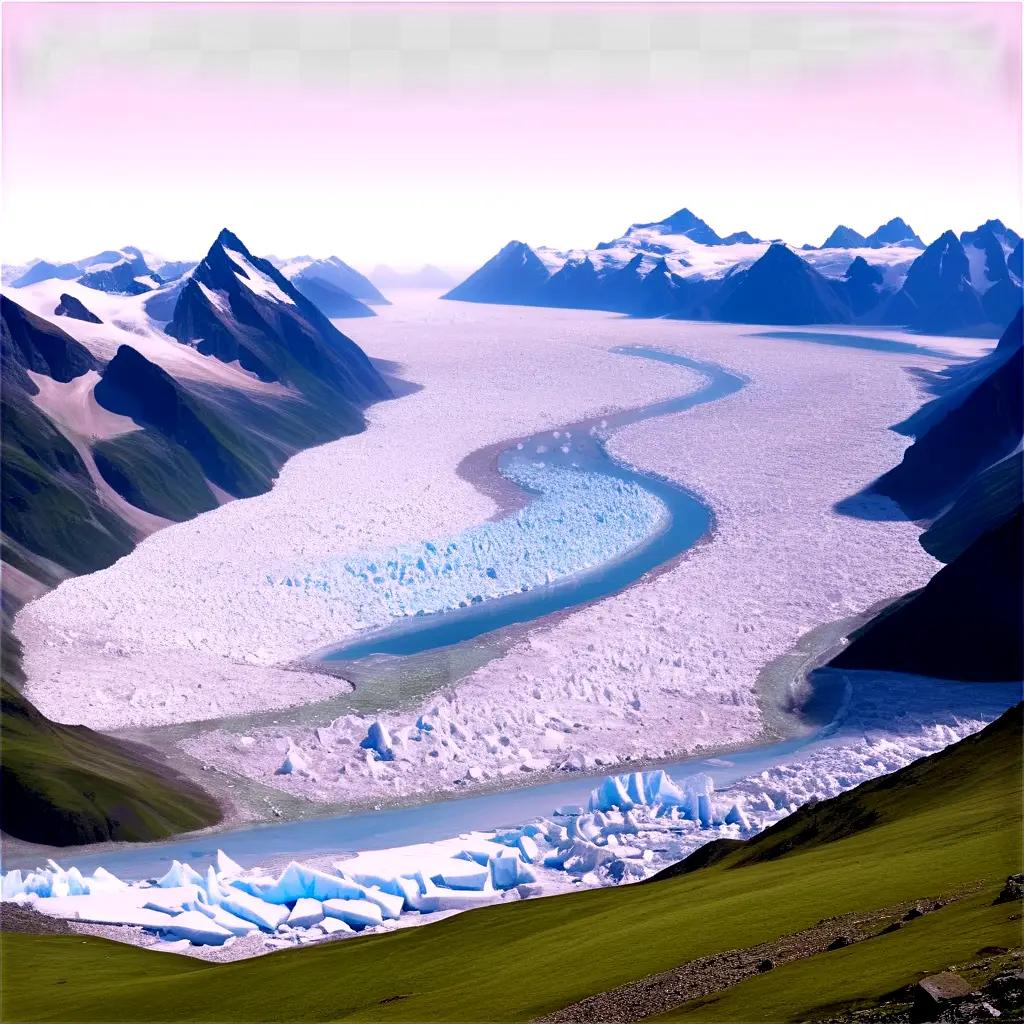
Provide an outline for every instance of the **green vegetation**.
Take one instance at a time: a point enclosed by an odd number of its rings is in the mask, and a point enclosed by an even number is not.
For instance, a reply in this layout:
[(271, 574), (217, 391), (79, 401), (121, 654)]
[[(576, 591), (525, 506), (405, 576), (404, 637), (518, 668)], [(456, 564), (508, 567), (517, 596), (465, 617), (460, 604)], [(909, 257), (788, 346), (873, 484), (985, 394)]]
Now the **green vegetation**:
[(921, 976), (946, 970), (950, 965), (970, 962), (986, 947), (1010, 948), (1021, 943), (1019, 907), (1011, 904), (992, 905), (993, 890), (985, 890), (922, 918), (896, 932), (793, 963), (748, 980), (706, 999), (695, 1000), (651, 1021), (720, 1022), (724, 1024), (753, 1020), (797, 1022), (877, 1005), (881, 997), (917, 981)]
[(84, 728), (60, 725), (46, 718), (5, 679), (0, 685), (0, 721), (3, 727), (0, 754), (0, 825), (6, 834), (29, 841), (54, 845), (68, 845), (110, 840), (152, 840), (216, 823), (221, 817), (219, 806), (206, 793), (132, 747)]
[(97, 468), (107, 483), (131, 504), (148, 512), (177, 521), (185, 520), (199, 512), (214, 508), (218, 504), (198, 463), (187, 450), (172, 443), (154, 431), (140, 430), (96, 443), (92, 448)]
[[(134, 547), (133, 531), (99, 501), (85, 466), (74, 447), (30, 401), (11, 386), (2, 403), (3, 443), (2, 447), (3, 535), (12, 543), (4, 545), (4, 558), (36, 579), (40, 577), (30, 555), (39, 555), (46, 561), (55, 562), (75, 573), (91, 572), (110, 564)], [(20, 550), (30, 553), (28, 558), (18, 556)]]
[(971, 893), (892, 934), (800, 961), (726, 991), (716, 1000), (682, 1010), (711, 1019), (776, 1021), (831, 1013), (837, 1002), (872, 999), (990, 944), (1009, 945), (1019, 907), (991, 904), (1008, 874), (1020, 870), (1021, 714), (1019, 706), (981, 734), (894, 774), (808, 809), (703, 868), (650, 884), (590, 891), (470, 912), (426, 927), (284, 952), (232, 964), (210, 965), (82, 937), (3, 935), (4, 1020), (147, 1021), (387, 1020), (418, 1021), (529, 1020), (591, 995), (717, 952), (755, 945), (815, 925), (821, 918), (885, 908), (905, 901)]

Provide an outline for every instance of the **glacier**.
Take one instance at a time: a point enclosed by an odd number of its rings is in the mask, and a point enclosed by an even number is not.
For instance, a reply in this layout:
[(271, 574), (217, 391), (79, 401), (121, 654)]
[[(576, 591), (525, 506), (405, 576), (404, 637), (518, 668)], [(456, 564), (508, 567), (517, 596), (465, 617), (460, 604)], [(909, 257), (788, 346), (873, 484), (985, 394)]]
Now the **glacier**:
[[(511, 460), (501, 468), (504, 476), (538, 497), (510, 517), (479, 524), (448, 539), (435, 539), (395, 546), (375, 553), (329, 559), (319, 565), (267, 573), (267, 585), (291, 588), (312, 599), (328, 601), (341, 597), (369, 621), (441, 612), (545, 585), (617, 559), (655, 533), (667, 521), (668, 509), (659, 498), (635, 483), (544, 461), (538, 444), (536, 454)], [(558, 453), (572, 456), (572, 442), (557, 431)]]

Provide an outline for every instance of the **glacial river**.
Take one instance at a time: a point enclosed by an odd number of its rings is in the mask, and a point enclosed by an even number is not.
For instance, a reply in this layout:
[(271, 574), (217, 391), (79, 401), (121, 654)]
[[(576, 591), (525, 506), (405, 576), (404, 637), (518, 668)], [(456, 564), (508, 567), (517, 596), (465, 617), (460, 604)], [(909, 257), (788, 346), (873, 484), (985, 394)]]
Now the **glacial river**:
[[(508, 468), (517, 459), (538, 460), (613, 477), (639, 485), (657, 495), (670, 511), (667, 519), (653, 536), (614, 562), (540, 588), (433, 615), (406, 617), (320, 656), (359, 682), (354, 707), (385, 706), (416, 695), (425, 685), (408, 682), (411, 675), (421, 673), (425, 658), (452, 667), (441, 670), (457, 676), (499, 652), (494, 639), (505, 631), (616, 593), (686, 551), (709, 532), (714, 522), (711, 509), (682, 485), (623, 465), (608, 454), (604, 442), (614, 431), (633, 423), (694, 408), (737, 392), (747, 382), (719, 366), (646, 347), (623, 347), (617, 353), (696, 370), (706, 382), (684, 396), (601, 419), (580, 422), (532, 436), (499, 455), (498, 469)], [(558, 781), (411, 806), (338, 814), (321, 818), (254, 825), (155, 844), (129, 844), (59, 854), (60, 861), (90, 870), (101, 865), (129, 880), (161, 874), (174, 857), (203, 867), (221, 847), (245, 867), (291, 857), (302, 858), (437, 840), (471, 830), (485, 830), (515, 825), (549, 814), (563, 805), (585, 804), (590, 791), (607, 772), (574, 774)], [(789, 739), (718, 757), (689, 758), (663, 766), (676, 778), (707, 771), (719, 788), (779, 762), (821, 736), (820, 723), (829, 721), (832, 712), (819, 710), (817, 726), (788, 717)], [(5, 857), (5, 867), (28, 866), (40, 860), (37, 853), (18, 853)], [(296, 709), (295, 720), (304, 719), (316, 709)], [(437, 687), (437, 672), (427, 672), (430, 687)], [(823, 701), (827, 710), (837, 701), (835, 693)], [(289, 719), (289, 711), (272, 715), (278, 721)], [(566, 453), (561, 446), (567, 434), (571, 435)], [(340, 713), (333, 705), (326, 713)]]

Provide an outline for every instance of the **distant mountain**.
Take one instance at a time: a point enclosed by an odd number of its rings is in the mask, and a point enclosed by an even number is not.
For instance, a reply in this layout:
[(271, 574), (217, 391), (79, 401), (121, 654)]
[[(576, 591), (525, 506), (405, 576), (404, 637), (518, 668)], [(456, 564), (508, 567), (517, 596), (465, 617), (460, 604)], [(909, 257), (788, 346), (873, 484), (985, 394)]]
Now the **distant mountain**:
[(840, 248), (858, 248), (867, 246), (867, 241), (863, 235), (844, 225), (838, 225), (820, 247), (821, 249)]
[[(654, 232), (660, 234), (682, 236), (702, 245), (724, 245), (724, 240), (704, 221), (684, 207), (661, 221), (649, 223), (640, 223), (632, 225), (627, 231), (624, 237), (643, 232)], [(598, 248), (606, 247), (615, 243), (602, 243)]]
[(980, 298), (972, 285), (968, 257), (960, 241), (952, 231), (946, 231), (911, 265), (901, 288), (892, 299), (883, 315), (885, 322), (901, 324), (926, 333), (954, 333), (968, 330), (987, 321)]
[(403, 272), (386, 265), (378, 265), (369, 276), (379, 287), (392, 289), (411, 288), (433, 289), (442, 290), (449, 289), (457, 283), (449, 274), (434, 265), (426, 264), (418, 270)]
[[(373, 305), (389, 305), (388, 301), (372, 281), (336, 256), (320, 259), (303, 256), (286, 260), (268, 259), (303, 292), (306, 281), (315, 281), (341, 291), (362, 303)], [(334, 315), (325, 310), (328, 315)]]
[(738, 231), (722, 238), (722, 245), (745, 244), (755, 244), (763, 240), (754, 237), (748, 231)]
[(551, 277), (550, 272), (531, 247), (519, 241), (511, 241), (496, 255), (463, 282), (445, 294), (444, 298), (487, 303), (533, 304), (538, 296), (540, 289)]
[[(362, 407), (390, 391), (361, 349), (337, 330), (324, 314), (268, 263), (251, 255), (233, 235), (224, 231), (189, 279), (156, 292), (141, 307), (176, 294), (168, 332), (183, 342), (284, 387), (265, 393), (230, 382), (239, 370), (180, 379), (129, 344), (122, 344), (108, 364), (54, 324), (3, 297), (3, 547), (3, 595), (5, 616), (34, 595), (70, 575), (102, 569), (126, 553), (162, 521), (181, 521), (233, 497), (266, 492), (285, 460), (299, 450), (363, 428)], [(121, 432), (84, 436), (64, 418), (65, 403), (72, 413), (84, 401), (124, 418)], [(80, 299), (65, 293), (53, 314), (81, 327), (91, 315)], [(140, 314), (140, 302), (125, 298), (129, 319)], [(52, 378), (52, 386), (36, 386), (32, 373)], [(157, 331), (148, 344), (175, 344)], [(111, 319), (111, 330), (130, 338), (117, 319)], [(59, 386), (75, 381), (76, 386), (63, 392)]]
[(543, 295), (545, 306), (586, 309), (601, 307), (602, 278), (588, 256), (580, 260), (569, 260), (545, 283)]
[(280, 381), (308, 397), (328, 393), (349, 404), (358, 404), (389, 395), (389, 389), (360, 348), (333, 326), (328, 318), (268, 261), (254, 256), (233, 233), (223, 229), (206, 255), (183, 286), (166, 329), (167, 334), (225, 362), (239, 361), (240, 366), (264, 381)]
[(370, 307), (354, 297), (348, 292), (327, 280), (314, 274), (300, 274), (295, 277), (292, 282), (297, 290), (308, 299), (329, 318), (346, 318), (371, 317), (376, 315)]
[(851, 262), (842, 280), (833, 282), (837, 291), (850, 308), (856, 318), (862, 316), (877, 307), (884, 293), (884, 278), (881, 270), (868, 264), (862, 257), (858, 256)]
[[(85, 273), (79, 279), (79, 283), (87, 287), (117, 295), (135, 295), (156, 289), (163, 283), (162, 279), (148, 266), (140, 250), (130, 247), (116, 253), (105, 253), (93, 259)], [(103, 257), (114, 257), (108, 262), (104, 262)]]
[(728, 294), (723, 300), (713, 303), (713, 318), (729, 322), (777, 324), (846, 323), (852, 320), (851, 308), (831, 286), (829, 281), (783, 244), (770, 245), (766, 253), (748, 269), (733, 276)]
[(864, 243), (867, 247), (876, 248), (887, 246), (900, 246), (924, 249), (925, 245), (909, 225), (901, 218), (897, 217), (882, 225), (864, 239)]
[(82, 270), (77, 264), (71, 263), (56, 264), (43, 260), (39, 260), (26, 270), (22, 275), (12, 282), (12, 287), (26, 287), (48, 279), (73, 280), (81, 276)]
[[(1018, 235), (995, 220), (965, 234), (967, 249), (950, 232), (927, 248), (904, 220), (895, 217), (866, 238), (844, 224), (837, 227), (822, 247), (804, 246), (800, 255), (809, 273), (790, 261), (790, 291), (773, 297), (767, 292), (746, 306), (754, 285), (768, 267), (747, 273), (776, 246), (799, 259), (783, 242), (763, 243), (746, 231), (723, 237), (689, 209), (683, 208), (660, 222), (634, 223), (619, 237), (591, 248), (560, 251), (513, 241), (443, 298), (469, 301), (597, 309), (643, 316), (669, 316), (713, 320), (725, 317), (736, 322), (885, 324), (924, 332), (995, 335), (1019, 305), (1021, 250)], [(747, 319), (755, 308), (762, 310), (761, 319)]]
[(97, 324), (102, 323), (101, 319), (90, 311), (80, 300), (66, 293), (61, 293), (59, 304), (54, 308), (54, 314)]

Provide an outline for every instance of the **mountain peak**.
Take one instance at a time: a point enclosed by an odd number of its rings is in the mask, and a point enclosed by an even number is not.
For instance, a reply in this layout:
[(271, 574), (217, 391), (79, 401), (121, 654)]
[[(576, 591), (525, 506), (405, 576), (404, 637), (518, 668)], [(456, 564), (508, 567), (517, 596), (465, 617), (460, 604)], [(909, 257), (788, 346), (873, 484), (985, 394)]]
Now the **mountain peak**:
[(879, 227), (865, 239), (867, 245), (874, 248), (899, 245), (922, 249), (926, 248), (923, 242), (906, 222), (901, 217), (895, 217)]
[(216, 238), (215, 244), (244, 254), (248, 254), (248, 250), (238, 237), (229, 229), (225, 227), (221, 229)]
[(857, 248), (865, 245), (866, 240), (860, 233), (845, 225), (839, 224), (821, 246), (822, 249), (839, 248)]

